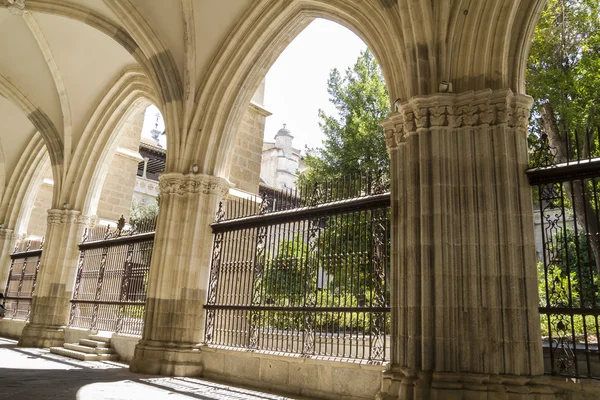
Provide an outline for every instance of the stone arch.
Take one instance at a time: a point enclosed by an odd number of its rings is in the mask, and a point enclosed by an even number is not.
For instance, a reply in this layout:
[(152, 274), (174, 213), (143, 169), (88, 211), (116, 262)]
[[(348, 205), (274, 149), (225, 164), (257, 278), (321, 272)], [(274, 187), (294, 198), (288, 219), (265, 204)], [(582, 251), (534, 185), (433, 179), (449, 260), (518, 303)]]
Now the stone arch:
[(64, 158), (63, 151), (63, 143), (59, 134), (56, 128), (44, 111), (34, 105), (21, 91), (6, 78), (0, 75), (0, 94), (17, 105), (28, 118), (41, 136), (46, 147), (51, 161), (53, 177), (55, 182), (54, 191), (54, 195), (57, 197), (62, 185), (63, 171), (63, 162)]
[[(82, 136), (81, 145), (76, 151), (73, 158), (73, 167), (69, 172), (67, 178), (69, 185), (63, 192), (58, 205), (67, 204), (73, 209), (80, 210), (83, 215), (90, 215), (95, 212), (106, 173), (110, 163), (106, 162), (115, 152), (120, 128), (123, 124), (135, 111), (152, 103), (157, 104), (156, 95), (150, 82), (140, 69), (133, 67), (124, 71), (122, 75), (105, 95), (92, 116)], [(88, 168), (78, 168), (74, 166), (86, 164)]]
[(0, 199), (3, 197), (5, 188), (6, 180), (6, 162), (4, 152), (4, 148), (3, 148), (1, 140), (0, 141)]
[(43, 1), (28, 1), (26, 6), (28, 11), (52, 14), (76, 20), (98, 30), (117, 42), (131, 54), (147, 75), (153, 87), (155, 94), (153, 101), (162, 111), (165, 119), (165, 123), (169, 132), (173, 132), (167, 145), (175, 151), (177, 147), (176, 134), (179, 130), (178, 120), (181, 112), (179, 103), (183, 91), (180, 76), (171, 53), (160, 41), (144, 19), (129, 1), (120, 1), (106, 0), (107, 4), (117, 15), (121, 16), (126, 29), (125, 30), (97, 13), (84, 6), (59, 0), (47, 0)]
[(44, 173), (50, 166), (51, 162), (45, 142), (40, 133), (36, 132), (27, 146), (14, 171), (9, 181), (0, 205), (0, 219), (3, 223), (5, 228), (10, 229), (19, 234), (25, 231), (29, 218), (29, 209), (36, 195)]
[[(192, 124), (192, 131), (200, 131), (200, 136), (189, 138), (181, 164), (176, 166), (182, 172), (187, 172), (191, 164), (198, 163), (204, 173), (224, 177), (228, 176), (229, 152), (244, 110), (267, 71), (288, 44), (315, 18), (324, 18), (340, 24), (357, 34), (372, 50), (380, 64), (387, 83), (391, 101), (404, 96), (405, 90), (402, 79), (404, 68), (402, 38), (397, 26), (376, 9), (376, 3), (311, 0), (302, 0), (291, 2), (258, 1), (253, 4), (222, 48), (200, 88), (197, 108)], [(395, 41), (381, 39), (389, 36), (396, 37)]]

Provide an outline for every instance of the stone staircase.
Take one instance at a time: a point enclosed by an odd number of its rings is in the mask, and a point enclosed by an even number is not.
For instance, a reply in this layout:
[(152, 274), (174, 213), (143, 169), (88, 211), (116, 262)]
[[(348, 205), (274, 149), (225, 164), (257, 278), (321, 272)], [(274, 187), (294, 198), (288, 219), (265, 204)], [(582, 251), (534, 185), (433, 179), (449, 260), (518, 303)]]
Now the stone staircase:
[(49, 349), (51, 353), (60, 355), (84, 361), (113, 361), (118, 360), (119, 356), (115, 352), (110, 345), (110, 337), (101, 335), (92, 334), (86, 339), (80, 339), (78, 343), (66, 343), (61, 347), (53, 347)]

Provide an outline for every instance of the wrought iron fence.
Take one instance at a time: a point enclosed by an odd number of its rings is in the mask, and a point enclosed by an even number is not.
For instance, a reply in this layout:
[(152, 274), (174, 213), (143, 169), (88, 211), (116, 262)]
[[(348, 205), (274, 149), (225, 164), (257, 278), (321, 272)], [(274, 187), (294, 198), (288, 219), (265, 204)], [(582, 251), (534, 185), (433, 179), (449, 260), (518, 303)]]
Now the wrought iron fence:
[(600, 336), (600, 275), (598, 270), (600, 258), (600, 158), (594, 156), (598, 151), (598, 130), (587, 130), (582, 134), (572, 132), (556, 137), (542, 136), (534, 148), (532, 167), (527, 172), (530, 183), (534, 186), (536, 230), (538, 245), (538, 267), (541, 323), (545, 353), (546, 371), (551, 374), (575, 377), (600, 378), (600, 354), (598, 343)]
[(28, 320), (31, 312), (31, 305), (34, 292), (44, 243), (43, 239), (38, 241), (34, 240), (27, 240), (19, 242), (11, 255), (11, 262), (8, 279), (6, 287), (4, 304), (5, 310), (5, 318), (24, 320)]
[(389, 209), (390, 199), (386, 179), (372, 180), (360, 177), (341, 179), (336, 183), (311, 184), (300, 190), (283, 192), (275, 198), (265, 195), (252, 205), (247, 199), (220, 208), (213, 225), (214, 241), (208, 293), (205, 338), (207, 344), (249, 349), (380, 362), (388, 359), (389, 305), (388, 279), (389, 261)]
[(142, 334), (148, 276), (154, 239), (156, 220), (152, 219), (141, 222), (125, 230), (122, 218), (116, 228), (104, 227), (97, 227), (87, 230), (79, 246), (80, 252), (79, 262), (71, 308), (69, 325), (75, 327), (138, 335)]
[(224, 204), (219, 220), (226, 220), (254, 216), (264, 214), (267, 209), (271, 212), (291, 210), (339, 201), (369, 196), (373, 193), (381, 193), (389, 191), (389, 176), (383, 171), (368, 171), (345, 176), (335, 179), (323, 180), (318, 182), (308, 181), (295, 188), (276, 189), (263, 186), (259, 188), (260, 195), (239, 199)]

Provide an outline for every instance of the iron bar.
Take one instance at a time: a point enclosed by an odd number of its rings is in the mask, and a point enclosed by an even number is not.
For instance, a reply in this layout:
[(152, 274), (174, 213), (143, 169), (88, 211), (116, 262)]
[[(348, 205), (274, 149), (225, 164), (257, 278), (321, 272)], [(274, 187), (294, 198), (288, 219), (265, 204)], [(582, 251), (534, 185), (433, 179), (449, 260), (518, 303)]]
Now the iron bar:
[(361, 197), (354, 200), (339, 200), (329, 203), (312, 206), (301, 207), (296, 209), (290, 209), (282, 211), (277, 211), (262, 215), (257, 215), (219, 222), (211, 224), (214, 233), (222, 231), (228, 231), (236, 229), (245, 229), (258, 226), (267, 225), (276, 225), (285, 222), (297, 221), (319, 216), (325, 216), (337, 213), (342, 213), (380, 207), (390, 207), (390, 194), (388, 193), (374, 195)]
[(389, 268), (389, 185), (381, 178), (360, 174), (351, 179), (342, 178), (318, 184), (308, 184), (297, 190), (263, 192), (260, 198), (231, 202), (220, 207), (212, 227), (214, 235), (213, 252), (206, 305), (205, 342), (210, 345), (220, 345), (248, 349), (365, 360), (379, 363), (389, 358), (386, 337), (389, 331), (389, 300), (387, 272)]
[(11, 254), (11, 263), (6, 288), (4, 295), (5, 318), (24, 320), (29, 320), (31, 309), (32, 300), (34, 295), (44, 243), (43, 239), (39, 241), (35, 240), (23, 240), (17, 243), (14, 250)]
[(539, 143), (533, 145), (535, 149), (532, 159), (532, 168), (526, 171), (531, 185), (537, 188), (535, 192), (539, 222), (539, 236), (542, 247), (538, 255), (538, 267), (540, 303), (539, 311), (541, 316), (544, 349), (549, 360), (547, 373), (576, 378), (583, 377), (600, 378), (600, 353), (598, 344), (600, 337), (599, 317), (600, 313), (599, 243), (600, 209), (597, 180), (600, 175), (600, 160), (597, 149), (592, 148), (600, 132), (587, 128), (585, 130), (561, 131), (561, 142), (554, 140), (554, 144), (560, 148), (553, 148), (546, 136), (542, 136)]
[(122, 219), (116, 228), (106, 227), (98, 227), (86, 230), (79, 246), (80, 254), (73, 298), (71, 302), (70, 326), (93, 330), (97, 329), (137, 335), (142, 333), (148, 277), (154, 238), (155, 219), (138, 222), (139, 223), (126, 229)]

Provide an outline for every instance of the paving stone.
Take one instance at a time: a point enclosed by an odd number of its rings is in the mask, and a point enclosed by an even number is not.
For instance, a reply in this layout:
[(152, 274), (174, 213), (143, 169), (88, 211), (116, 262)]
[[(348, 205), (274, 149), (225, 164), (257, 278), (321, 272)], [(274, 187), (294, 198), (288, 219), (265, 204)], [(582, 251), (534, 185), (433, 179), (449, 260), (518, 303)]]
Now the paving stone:
[(92, 362), (75, 360), (51, 353), (47, 349), (21, 348), (16, 346), (16, 341), (0, 338), (0, 400), (42, 400), (46, 399), (59, 400), (118, 400), (141, 399), (145, 400), (156, 399), (183, 400), (187, 399), (202, 400), (247, 400), (251, 399), (270, 400), (301, 399), (297, 397), (286, 397), (274, 394), (260, 392), (218, 383), (203, 379), (154, 376), (130, 373), (126, 364), (118, 362)]

